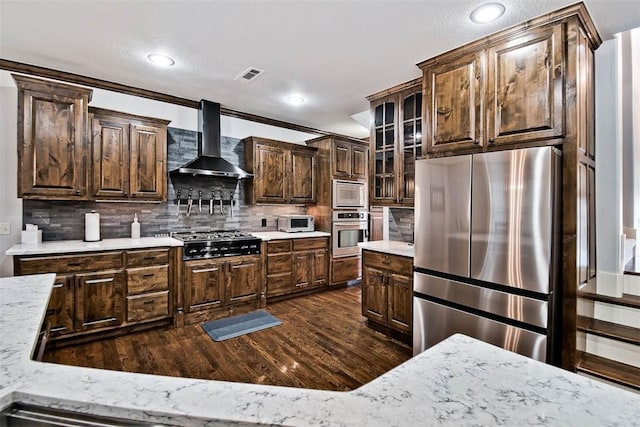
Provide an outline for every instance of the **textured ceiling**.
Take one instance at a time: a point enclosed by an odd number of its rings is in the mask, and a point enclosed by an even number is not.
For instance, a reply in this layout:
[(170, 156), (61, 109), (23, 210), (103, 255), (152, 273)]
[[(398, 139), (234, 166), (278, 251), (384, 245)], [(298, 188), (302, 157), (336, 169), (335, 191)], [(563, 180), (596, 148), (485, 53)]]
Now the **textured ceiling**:
[[(368, 109), (367, 95), (420, 76), (416, 63), (496, 31), (573, 3), (569, 0), (504, 0), (506, 14), (494, 23), (481, 25), (470, 23), (467, 15), (483, 0), (314, 0), (104, 1), (0, 1), (0, 58), (41, 66), (130, 85), (195, 100), (203, 98), (218, 102), (229, 108), (356, 137), (367, 137), (368, 130), (349, 116)], [(603, 39), (610, 39), (614, 33), (640, 26), (640, 0), (585, 0), (586, 4)], [(177, 61), (172, 68), (155, 68), (145, 58), (150, 52), (165, 52)], [(233, 80), (249, 66), (266, 71), (250, 83)], [(292, 107), (282, 101), (291, 92), (300, 92), (308, 100), (301, 107)]]

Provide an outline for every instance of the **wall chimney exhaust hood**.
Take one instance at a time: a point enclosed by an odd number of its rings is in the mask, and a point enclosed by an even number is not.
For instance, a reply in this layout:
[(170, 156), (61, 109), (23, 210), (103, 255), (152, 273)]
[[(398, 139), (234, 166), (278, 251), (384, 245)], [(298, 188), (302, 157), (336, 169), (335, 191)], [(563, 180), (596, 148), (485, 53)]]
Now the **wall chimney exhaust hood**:
[(205, 100), (201, 100), (198, 115), (198, 157), (186, 164), (172, 171), (171, 174), (199, 175), (240, 179), (253, 177), (253, 175), (232, 164), (221, 157), (220, 105), (217, 103)]

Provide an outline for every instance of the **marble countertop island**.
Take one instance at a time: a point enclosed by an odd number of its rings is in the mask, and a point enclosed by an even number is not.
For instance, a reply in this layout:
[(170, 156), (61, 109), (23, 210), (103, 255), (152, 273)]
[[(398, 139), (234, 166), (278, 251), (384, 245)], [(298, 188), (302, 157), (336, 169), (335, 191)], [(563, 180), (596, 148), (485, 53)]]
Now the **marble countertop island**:
[(299, 426), (331, 426), (502, 425), (552, 425), (565, 426), (640, 425), (640, 395), (629, 392), (564, 371), (461, 335), (456, 335), (424, 352), (353, 392), (336, 392), (147, 375), (60, 365), (32, 361), (31, 356), (46, 307), (54, 274), (0, 278), (0, 408), (19, 402), (78, 412), (165, 424), (188, 426), (194, 425), (261, 424)]
[(357, 245), (363, 249), (390, 254), (414, 258), (414, 245), (404, 242), (384, 240), (379, 241), (372, 241), (360, 243)]

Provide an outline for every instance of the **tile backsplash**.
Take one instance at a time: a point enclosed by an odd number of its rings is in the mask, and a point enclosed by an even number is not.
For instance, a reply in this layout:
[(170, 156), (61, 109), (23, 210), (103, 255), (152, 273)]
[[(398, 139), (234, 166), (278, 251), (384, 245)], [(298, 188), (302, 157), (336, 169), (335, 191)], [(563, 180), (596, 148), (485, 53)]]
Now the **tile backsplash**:
[(398, 241), (410, 243), (414, 243), (414, 210), (403, 208), (397, 209), (391, 208), (389, 211), (389, 239), (393, 241)]
[[(37, 224), (43, 232), (43, 240), (78, 240), (84, 238), (84, 213), (94, 210), (101, 214), (101, 238), (130, 237), (130, 225), (136, 212), (141, 224), (141, 235), (145, 237), (176, 231), (218, 229), (252, 231), (275, 231), (277, 215), (305, 213), (305, 206), (249, 205), (245, 203), (246, 181), (224, 178), (175, 175), (168, 175), (168, 203), (51, 201), (23, 200), (23, 223)], [(170, 171), (197, 157), (197, 132), (173, 128), (168, 128), (167, 170)], [(239, 139), (223, 137), (221, 147), (222, 157), (239, 167), (244, 168), (244, 148)], [(214, 215), (208, 214), (208, 204), (203, 201), (201, 213), (198, 209), (197, 200), (200, 190), (204, 199), (210, 199), (212, 189), (218, 198), (221, 190), (225, 201), (225, 216), (220, 213), (219, 201), (215, 204)], [(186, 206), (182, 205), (178, 216), (178, 208), (175, 202), (177, 189), (181, 189), (181, 198), (185, 199), (191, 187), (194, 204), (190, 217), (186, 217)], [(230, 211), (229, 194), (233, 194), (234, 203), (233, 218)], [(261, 227), (262, 218), (267, 219), (267, 227)]]

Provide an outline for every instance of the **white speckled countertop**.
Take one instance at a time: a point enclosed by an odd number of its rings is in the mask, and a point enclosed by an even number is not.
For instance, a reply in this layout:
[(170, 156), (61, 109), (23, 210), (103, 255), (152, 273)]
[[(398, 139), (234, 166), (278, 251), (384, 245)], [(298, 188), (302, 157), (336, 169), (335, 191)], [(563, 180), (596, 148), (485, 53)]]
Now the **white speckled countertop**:
[(461, 335), (456, 335), (424, 352), (353, 392), (336, 392), (157, 376), (59, 365), (32, 361), (30, 358), (55, 276), (48, 274), (0, 279), (0, 409), (17, 402), (98, 415), (185, 426), (226, 425), (232, 422), (300, 426), (406, 426), (438, 424), (443, 425), (548, 425), (567, 426), (640, 425), (640, 395), (629, 392), (564, 371)]
[(323, 237), (328, 237), (332, 234), (325, 232), (318, 231), (308, 232), (297, 232), (291, 233), (276, 231), (269, 231), (265, 232), (251, 232), (251, 234), (265, 241), (271, 240), (288, 239), (304, 238)]
[(123, 238), (106, 239), (96, 242), (87, 242), (80, 240), (47, 241), (37, 244), (17, 244), (8, 249), (5, 253), (7, 255), (31, 255), (52, 254), (82, 252), (90, 252), (110, 250), (119, 250), (156, 247), (170, 247), (183, 246), (183, 242), (179, 240), (169, 237), (144, 237), (139, 239)]
[(413, 258), (414, 256), (414, 246), (408, 243), (396, 241), (390, 241), (383, 240), (379, 241), (373, 241), (360, 243), (357, 245), (363, 249), (369, 250)]

